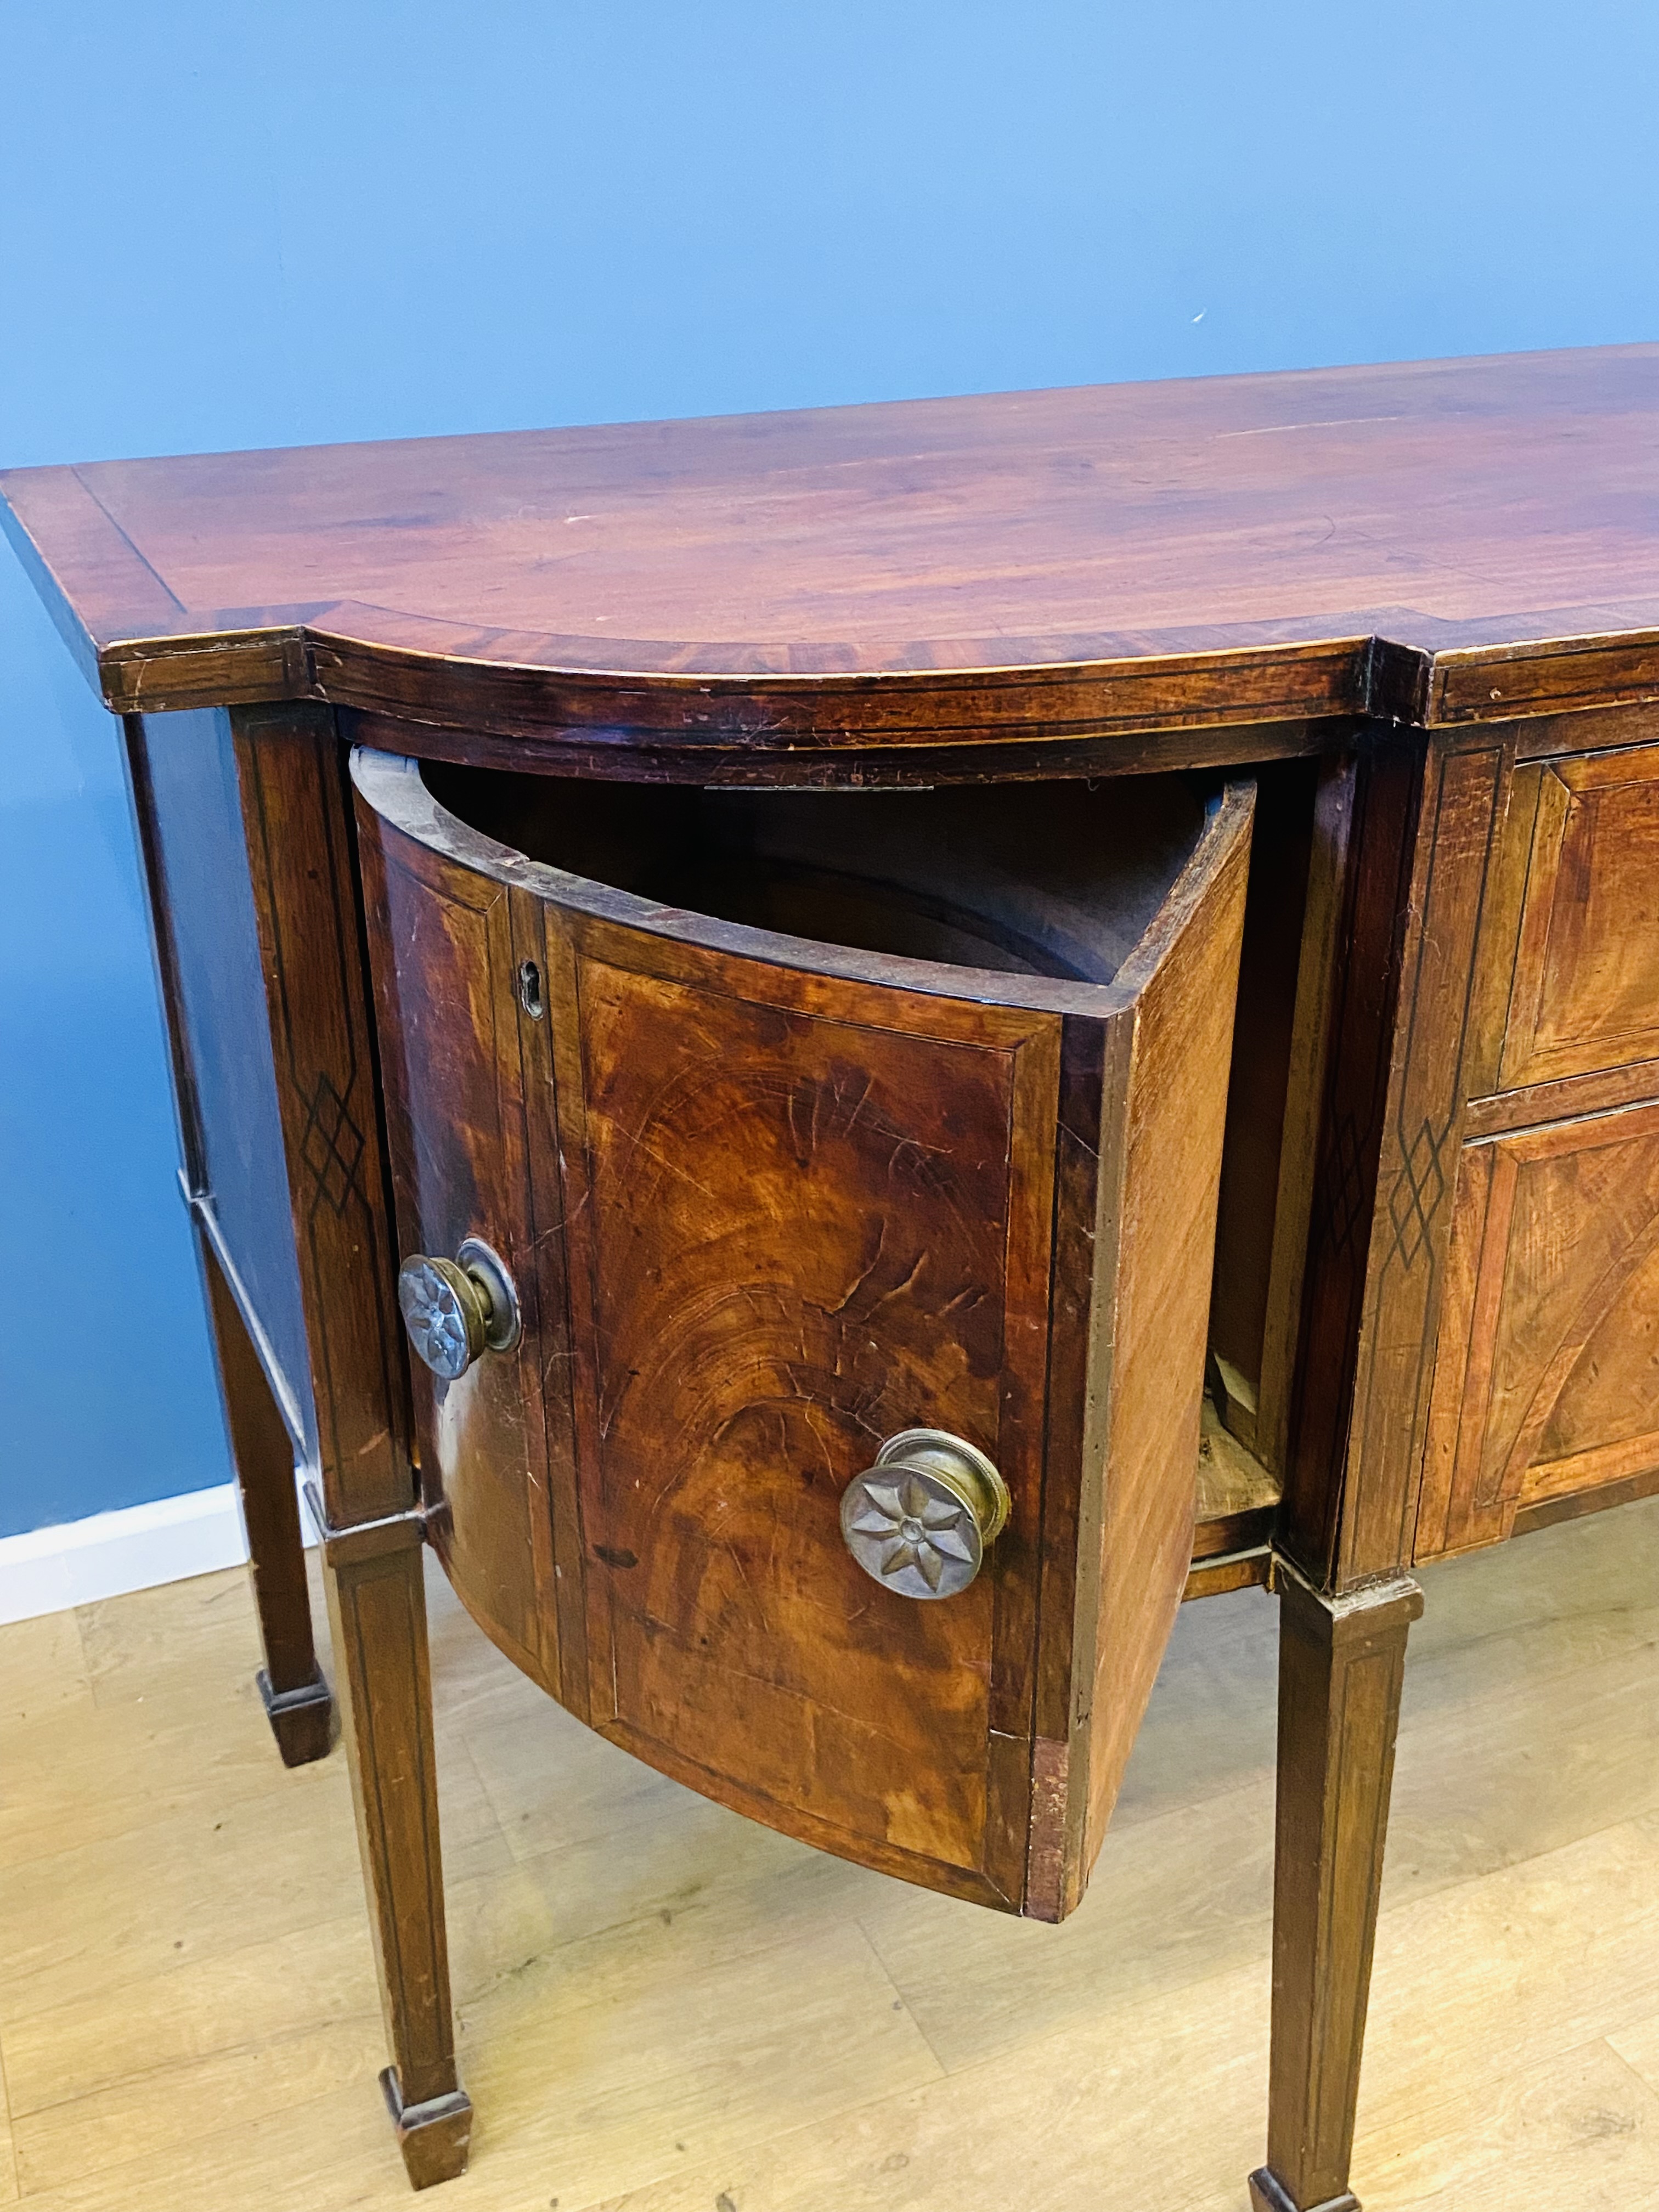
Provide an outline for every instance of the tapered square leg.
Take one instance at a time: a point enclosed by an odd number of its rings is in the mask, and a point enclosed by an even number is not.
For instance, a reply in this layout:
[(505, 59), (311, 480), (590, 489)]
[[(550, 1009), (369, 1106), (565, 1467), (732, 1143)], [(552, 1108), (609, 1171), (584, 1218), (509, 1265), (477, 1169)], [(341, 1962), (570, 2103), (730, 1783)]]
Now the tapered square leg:
[(325, 1544), (325, 1560), (340, 1696), (391, 2063), (382, 2079), (410, 2181), (416, 2190), (458, 2176), (465, 2167), (472, 2111), (457, 2075), (446, 1936), (419, 1522), (413, 1514), (333, 1534)]
[(316, 1658), (302, 1539), (294, 1481), (294, 1447), (234, 1296), (216, 1255), (198, 1230), (198, 1251), (214, 1333), (224, 1406), (250, 1550), (252, 1577), (264, 1663), (257, 1678), (260, 1692), (282, 1758), (290, 1767), (322, 1758), (331, 1746), (332, 1700)]
[(1275, 1563), (1281, 1610), (1272, 2033), (1267, 2165), (1249, 2178), (1255, 2212), (1359, 2212), (1349, 2172), (1407, 1632), (1423, 1607), (1418, 1586), (1401, 1577), (1340, 1597), (1325, 1597), (1281, 1563)]

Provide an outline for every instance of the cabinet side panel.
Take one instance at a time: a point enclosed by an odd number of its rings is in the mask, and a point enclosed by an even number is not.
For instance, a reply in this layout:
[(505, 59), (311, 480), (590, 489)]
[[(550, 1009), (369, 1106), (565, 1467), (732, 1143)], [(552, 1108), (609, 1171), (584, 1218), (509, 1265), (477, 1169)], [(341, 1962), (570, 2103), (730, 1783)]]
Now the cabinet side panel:
[(225, 711), (205, 709), (129, 719), (128, 739), (134, 799), (149, 874), (160, 961), (179, 1032), (173, 1041), (188, 1177), (197, 1199), (212, 1211), (222, 1239), (287, 1385), (286, 1410), (297, 1410), (304, 1433), (295, 1441), (313, 1459), (318, 1441), (303, 1310), (257, 922), (249, 875), (230, 719)]

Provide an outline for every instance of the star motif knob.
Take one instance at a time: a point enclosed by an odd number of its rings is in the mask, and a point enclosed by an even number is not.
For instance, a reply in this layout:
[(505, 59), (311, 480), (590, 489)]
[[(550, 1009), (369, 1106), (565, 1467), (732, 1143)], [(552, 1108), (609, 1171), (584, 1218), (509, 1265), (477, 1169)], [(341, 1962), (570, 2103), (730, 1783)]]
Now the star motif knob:
[(486, 1350), (507, 1351), (520, 1340), (520, 1324), (518, 1301), (510, 1276), (497, 1255), (478, 1238), (468, 1237), (459, 1247), (456, 1261), (416, 1254), (400, 1269), (398, 1287), (399, 1306), (412, 1348), (423, 1363), (444, 1382), (456, 1382)]
[(854, 1560), (871, 1577), (899, 1595), (921, 1599), (945, 1599), (964, 1589), (978, 1572), (985, 1553), (1009, 1517), (1009, 1494), (998, 1470), (978, 1449), (945, 1431), (921, 1429), (903, 1431), (883, 1443), (873, 1467), (855, 1477), (842, 1495), (840, 1514), (843, 1538)]

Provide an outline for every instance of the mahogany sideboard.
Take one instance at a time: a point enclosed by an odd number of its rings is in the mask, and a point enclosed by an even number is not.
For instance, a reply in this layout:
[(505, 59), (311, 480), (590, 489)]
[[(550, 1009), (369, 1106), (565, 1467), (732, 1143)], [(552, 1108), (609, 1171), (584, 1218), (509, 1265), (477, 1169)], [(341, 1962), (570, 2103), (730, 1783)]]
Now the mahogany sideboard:
[(421, 1572), (428, 1543), (483, 1631), (554, 1697), (632, 1754), (810, 1843), (989, 1907), (1060, 1920), (1081, 1896), (1179, 1602), (1258, 1583), (1282, 1602), (1270, 2113), (1258, 2212), (1350, 2209), (1349, 2156), (1414, 1564), (1659, 1487), (1659, 346), (10, 472), (0, 512), (71, 649), (124, 728), (173, 1060), (184, 1163), (252, 1557), (270, 1724), (290, 1764), (327, 1752), (332, 1701), (314, 1656), (293, 1474), (297, 1459), (319, 1525), (390, 2054), (386, 2099), (416, 2186), (461, 2171), (471, 2113), (453, 2058)]

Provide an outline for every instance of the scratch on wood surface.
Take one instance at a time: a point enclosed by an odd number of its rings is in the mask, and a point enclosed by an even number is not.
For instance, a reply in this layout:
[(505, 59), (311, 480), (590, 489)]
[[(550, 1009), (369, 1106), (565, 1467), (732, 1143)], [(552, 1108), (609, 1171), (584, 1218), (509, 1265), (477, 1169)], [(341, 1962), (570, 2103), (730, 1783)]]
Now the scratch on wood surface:
[(1079, 1148), (1091, 1161), (1098, 1161), (1099, 1156), (1097, 1147), (1062, 1117), (1058, 1126), (1066, 1140)]
[(912, 1291), (929, 1256), (928, 1249), (924, 1248), (904, 1280), (882, 1294), (869, 1310), (872, 1316), (891, 1298), (900, 1297)]
[(634, 1149), (645, 1153), (659, 1169), (697, 1189), (714, 1204), (718, 1206), (721, 1202), (720, 1194), (672, 1161), (658, 1152), (641, 1136), (634, 1139)]
[(908, 1149), (921, 1155), (946, 1158), (950, 1156), (951, 1148), (945, 1146), (929, 1145), (916, 1138), (902, 1133), (884, 1128), (880, 1133), (894, 1139), (894, 1150), (890, 1164), (890, 1171), (897, 1165), (900, 1154)]
[(886, 1216), (878, 1217), (877, 1227), (878, 1232), (876, 1249), (868, 1264), (857, 1276), (839, 1303), (832, 1307), (818, 1309), (827, 1319), (834, 1319), (847, 1310), (856, 1295), (871, 1276), (880, 1261), (884, 1246), (887, 1224)]
[[(867, 1077), (859, 1097), (843, 1123), (843, 1133), (850, 1133), (869, 1100), (874, 1087), (874, 1077)], [(839, 1108), (842, 1103), (840, 1081), (838, 1078), (835, 1092), (836, 1104)]]
[[(722, 1532), (716, 1536), (718, 1542), (732, 1559), (739, 1579), (754, 1606), (755, 1611), (763, 1629), (769, 1635), (772, 1630), (764, 1607), (748, 1576), (737, 1542)], [(726, 1510), (726, 1500), (720, 1502), (720, 1510)]]

